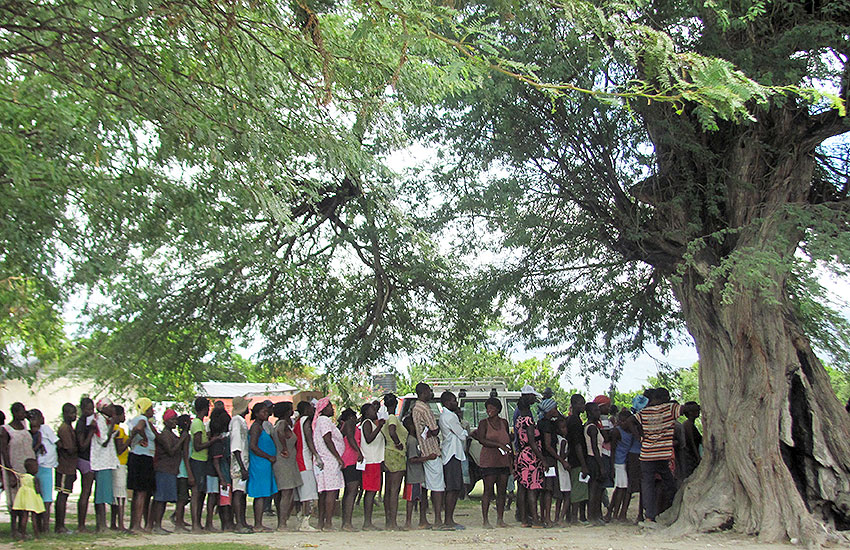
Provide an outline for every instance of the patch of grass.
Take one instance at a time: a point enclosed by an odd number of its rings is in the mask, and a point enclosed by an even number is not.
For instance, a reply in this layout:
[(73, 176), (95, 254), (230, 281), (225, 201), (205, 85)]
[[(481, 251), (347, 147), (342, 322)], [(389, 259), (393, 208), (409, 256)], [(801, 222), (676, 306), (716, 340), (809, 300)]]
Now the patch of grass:
[[(133, 535), (106, 533), (101, 535), (91, 534), (57, 535), (52, 534), (44, 536), (38, 540), (31, 540), (16, 543), (17, 548), (28, 550), (97, 550), (109, 547), (109, 541), (119, 539), (129, 542)], [(162, 544), (152, 545), (139, 541), (138, 544), (121, 545), (121, 550), (136, 550), (153, 548), (157, 550), (219, 550), (223, 547), (221, 542), (195, 542), (176, 544)], [(240, 550), (270, 550), (270, 546), (254, 544), (239, 544)], [(8, 523), (5, 527), (8, 534)]]

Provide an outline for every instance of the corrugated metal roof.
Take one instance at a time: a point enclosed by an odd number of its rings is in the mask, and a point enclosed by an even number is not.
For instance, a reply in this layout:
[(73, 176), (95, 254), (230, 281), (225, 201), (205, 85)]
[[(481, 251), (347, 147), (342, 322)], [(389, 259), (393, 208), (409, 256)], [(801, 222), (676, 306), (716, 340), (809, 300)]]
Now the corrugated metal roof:
[(221, 382), (208, 381), (199, 384), (199, 394), (211, 397), (232, 398), (238, 396), (267, 395), (282, 394), (295, 392), (299, 389), (294, 386), (283, 383), (241, 383)]

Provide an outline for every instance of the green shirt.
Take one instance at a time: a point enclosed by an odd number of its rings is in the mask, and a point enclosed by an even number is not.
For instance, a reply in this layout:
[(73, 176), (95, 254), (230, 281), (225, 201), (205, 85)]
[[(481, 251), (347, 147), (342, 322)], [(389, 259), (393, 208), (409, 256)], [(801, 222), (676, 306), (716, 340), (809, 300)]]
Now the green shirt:
[[(201, 442), (204, 443), (208, 441), (208, 435), (203, 420), (199, 418), (194, 418), (191, 423), (190, 430), (191, 437), (193, 441), (196, 433), (201, 432)], [(208, 449), (198, 450), (193, 449), (191, 453), (190, 458), (194, 460), (206, 462), (208, 459)]]
[[(406, 449), (408, 433), (396, 415), (390, 415), (382, 428), (382, 432), (386, 440), (384, 454), (384, 464), (389, 472), (396, 472), (405, 471), (406, 467)], [(390, 435), (389, 428), (392, 425), (396, 426), (396, 435), (398, 439), (403, 446), (401, 450), (397, 449)]]

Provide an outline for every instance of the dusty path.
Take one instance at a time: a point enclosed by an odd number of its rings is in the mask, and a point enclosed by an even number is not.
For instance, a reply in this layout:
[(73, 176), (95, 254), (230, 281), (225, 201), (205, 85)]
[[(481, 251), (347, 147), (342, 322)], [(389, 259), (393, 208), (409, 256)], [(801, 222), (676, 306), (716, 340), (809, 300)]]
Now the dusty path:
[(755, 539), (729, 533), (701, 534), (672, 539), (661, 531), (650, 531), (629, 525), (611, 525), (604, 527), (589, 527), (579, 526), (560, 529), (527, 529), (519, 527), (491, 530), (470, 526), (465, 531), (447, 532), (422, 531), (408, 532), (364, 532), (348, 533), (338, 532), (306, 533), (290, 532), (244, 535), (226, 533), (205, 535), (174, 534), (165, 536), (145, 536), (111, 539), (93, 543), (91, 547), (154, 547), (164, 545), (206, 542), (229, 546), (242, 544), (263, 545), (276, 549), (371, 550), (388, 547), (409, 550), (436, 550), (448, 547), (485, 548), (489, 550), (675, 550), (716, 550), (724, 548), (746, 550), (789, 550), (797, 547), (787, 544), (760, 544)]

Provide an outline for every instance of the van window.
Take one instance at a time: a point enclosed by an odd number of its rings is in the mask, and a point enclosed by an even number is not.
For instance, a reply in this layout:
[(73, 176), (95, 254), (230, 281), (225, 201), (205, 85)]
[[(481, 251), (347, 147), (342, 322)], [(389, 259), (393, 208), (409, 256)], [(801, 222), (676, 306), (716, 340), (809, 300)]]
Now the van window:
[[(487, 398), (465, 398), (461, 400), (460, 406), (463, 409), (464, 419), (468, 421), (473, 428), (477, 427), (481, 420), (487, 417), (485, 402), (486, 403)], [(502, 397), (503, 409), (499, 416), (506, 419), (510, 425), (519, 398), (510, 397), (506, 398)]]
[(507, 398), (507, 413), (506, 417), (509, 423), (511, 431), (513, 429), (512, 420), (517, 407), (518, 400), (519, 398), (509, 397), (511, 398)]
[(463, 411), (463, 418), (470, 423), (471, 428), (474, 429), (479, 425), (480, 421), (486, 418), (487, 416), (485, 405), (486, 399), (464, 399), (460, 405)]

